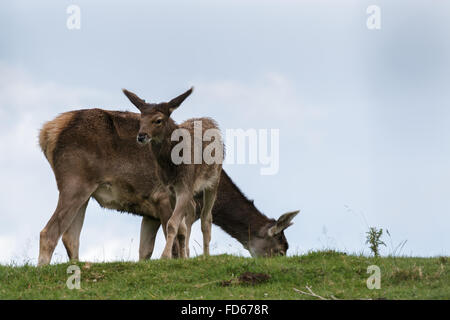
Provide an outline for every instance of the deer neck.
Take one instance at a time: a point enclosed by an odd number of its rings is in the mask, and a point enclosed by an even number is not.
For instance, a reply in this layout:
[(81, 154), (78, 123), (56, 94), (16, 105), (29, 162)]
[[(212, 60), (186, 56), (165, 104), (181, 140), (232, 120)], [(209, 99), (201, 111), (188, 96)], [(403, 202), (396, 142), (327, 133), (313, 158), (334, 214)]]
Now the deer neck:
[(225, 171), (222, 171), (221, 180), (217, 198), (213, 208), (213, 219), (214, 223), (222, 228), (226, 232), (241, 243), (246, 249), (250, 250), (252, 240), (257, 239), (273, 221), (263, 214), (254, 206), (253, 202), (248, 200), (245, 196), (226, 173)]
[(151, 141), (150, 148), (160, 168), (163, 172), (165, 177), (172, 176), (176, 171), (176, 167), (172, 160), (171, 156), (171, 152), (174, 146), (177, 142), (171, 140), (172, 133), (179, 127), (172, 121), (168, 123), (168, 127), (164, 136), (160, 141)]

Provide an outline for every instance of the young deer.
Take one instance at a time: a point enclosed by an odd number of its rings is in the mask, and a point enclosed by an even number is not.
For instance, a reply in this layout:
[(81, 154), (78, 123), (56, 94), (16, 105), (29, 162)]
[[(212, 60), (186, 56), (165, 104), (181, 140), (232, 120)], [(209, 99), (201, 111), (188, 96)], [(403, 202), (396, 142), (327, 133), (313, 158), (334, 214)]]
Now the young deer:
[[(201, 213), (201, 228), (203, 235), (203, 247), (205, 256), (209, 255), (209, 244), (211, 239), (212, 209), (216, 198), (222, 167), (222, 163), (224, 152), (224, 147), (218, 126), (214, 120), (206, 118), (189, 119), (178, 126), (170, 116), (192, 92), (193, 87), (181, 95), (166, 103), (149, 104), (132, 92), (122, 89), (127, 98), (141, 111), (140, 126), (137, 140), (141, 145), (149, 144), (158, 165), (158, 175), (162, 182), (170, 190), (173, 212), (167, 224), (167, 235), (166, 244), (161, 258), (171, 258), (173, 244), (180, 227), (185, 229), (184, 216), (195, 216), (195, 208), (194, 195), (203, 192), (203, 205)], [(203, 158), (203, 152), (199, 156), (198, 151), (211, 149), (206, 140), (210, 141), (212, 136), (214, 137), (214, 144), (219, 147), (214, 149), (214, 160)], [(174, 147), (181, 144), (173, 138), (180, 137), (180, 133), (183, 138), (182, 144), (186, 147), (177, 152), (176, 156), (180, 156), (180, 151), (183, 153), (183, 161), (179, 163), (174, 163)], [(185, 246), (180, 247), (182, 257), (185, 256)], [(194, 158), (194, 163), (190, 160)]]

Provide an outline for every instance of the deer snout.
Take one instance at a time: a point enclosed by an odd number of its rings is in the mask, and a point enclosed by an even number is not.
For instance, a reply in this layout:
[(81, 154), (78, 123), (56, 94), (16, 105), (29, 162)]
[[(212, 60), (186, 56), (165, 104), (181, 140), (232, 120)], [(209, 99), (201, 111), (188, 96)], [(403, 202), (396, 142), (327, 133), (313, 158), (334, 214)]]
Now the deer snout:
[(149, 136), (147, 135), (149, 134), (143, 133), (138, 133), (137, 137), (137, 141), (138, 143), (143, 144), (147, 143), (151, 140)]

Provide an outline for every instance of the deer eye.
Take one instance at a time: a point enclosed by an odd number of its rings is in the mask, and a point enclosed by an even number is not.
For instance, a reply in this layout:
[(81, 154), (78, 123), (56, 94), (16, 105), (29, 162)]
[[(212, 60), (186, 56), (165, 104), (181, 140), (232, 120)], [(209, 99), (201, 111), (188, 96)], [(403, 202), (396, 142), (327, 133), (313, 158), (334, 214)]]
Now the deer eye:
[(158, 119), (153, 122), (156, 124), (160, 124), (162, 121), (162, 119)]

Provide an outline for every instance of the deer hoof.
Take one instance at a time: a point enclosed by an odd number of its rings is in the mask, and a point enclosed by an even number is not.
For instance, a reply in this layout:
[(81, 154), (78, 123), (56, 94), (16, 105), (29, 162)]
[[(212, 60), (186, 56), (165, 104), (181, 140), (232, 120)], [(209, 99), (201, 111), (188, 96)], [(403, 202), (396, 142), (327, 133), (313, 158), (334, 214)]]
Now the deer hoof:
[(171, 253), (163, 253), (161, 257), (161, 259), (171, 259), (172, 257)]

